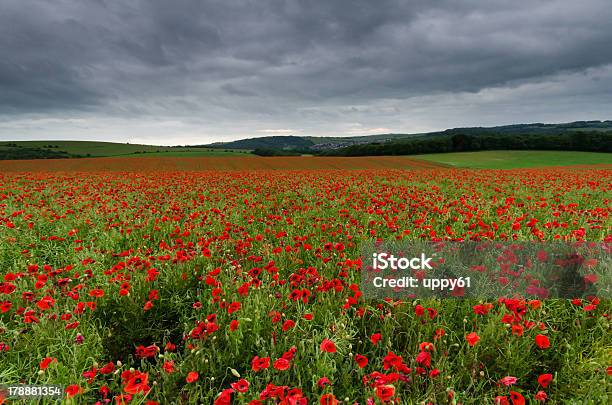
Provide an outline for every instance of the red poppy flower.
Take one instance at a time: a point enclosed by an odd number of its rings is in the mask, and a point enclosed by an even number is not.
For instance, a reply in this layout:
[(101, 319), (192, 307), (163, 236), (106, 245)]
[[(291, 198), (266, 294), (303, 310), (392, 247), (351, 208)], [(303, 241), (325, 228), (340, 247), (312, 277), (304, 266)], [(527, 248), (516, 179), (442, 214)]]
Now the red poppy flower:
[(371, 340), (372, 344), (377, 345), (380, 341), (382, 339), (382, 335), (379, 333), (375, 333), (370, 336), (370, 342)]
[(88, 380), (88, 384), (92, 384), (98, 372), (98, 371), (95, 366), (92, 369), (84, 371), (82, 374), (82, 377)]
[(481, 304), (473, 306), (473, 312), (478, 315), (486, 315), (493, 307), (493, 305), (489, 303), (485, 303), (487, 304)]
[(550, 341), (548, 337), (546, 335), (538, 334), (535, 338), (535, 342), (537, 346), (541, 349), (546, 349), (550, 347)]
[(273, 366), (276, 370), (283, 371), (284, 371), (290, 368), (290, 361), (284, 358), (279, 358), (274, 362)]
[(297, 351), (297, 347), (293, 346), (291, 348), (284, 353), (283, 354), (281, 357), (289, 361), (291, 361), (294, 357)]
[(358, 354), (355, 356), (355, 360), (360, 368), (364, 368), (368, 363), (368, 358), (360, 354)]
[(116, 405), (128, 405), (132, 399), (134, 397), (130, 394), (121, 394), (114, 397)]
[(248, 381), (244, 379), (240, 379), (239, 381), (229, 384), (236, 392), (243, 393), (247, 392), (250, 385)]
[(525, 400), (523, 396), (519, 393), (514, 391), (510, 391), (509, 394), (512, 405), (525, 405)]
[(231, 314), (237, 311), (241, 308), (241, 303), (239, 302), (232, 302), (228, 307), (228, 314)]
[(239, 321), (237, 320), (232, 320), (230, 323), (230, 331), (232, 331), (232, 332), (237, 330), (239, 326)]
[(514, 324), (513, 326), (512, 324), (512, 333), (517, 336), (522, 336), (524, 332), (524, 330), (523, 326), (518, 324)]
[(496, 405), (510, 405), (508, 400), (506, 396), (497, 396), (496, 398), (495, 396), (494, 403)]
[(113, 362), (110, 362), (105, 365), (99, 370), (100, 374), (104, 375), (109, 374), (115, 371), (115, 366)]
[(415, 315), (418, 317), (420, 317), (424, 315), (425, 309), (422, 305), (418, 304), (417, 304), (414, 309)]
[(529, 304), (532, 309), (535, 310), (541, 307), (542, 303), (540, 300), (533, 300), (529, 301)]
[(197, 372), (193, 371), (192, 371), (188, 373), (186, 377), (186, 382), (188, 383), (192, 383), (198, 380), (199, 379), (199, 375)]
[(324, 352), (331, 353), (336, 353), (336, 347), (333, 341), (329, 340), (330, 339), (324, 338), (320, 346), (320, 350)]
[(476, 332), (472, 332), (467, 335), (466, 334), (466, 339), (469, 345), (472, 347), (480, 340), (480, 338)]
[(392, 399), (392, 398), (395, 394), (395, 388), (394, 386), (389, 384), (390, 385), (379, 385), (377, 386), (375, 391), (376, 395), (381, 401), (386, 402)]
[(130, 394), (136, 394), (140, 392), (147, 392), (151, 389), (148, 384), (148, 373), (143, 373), (139, 371), (135, 371), (127, 382), (126, 386), (124, 387), (124, 391)]
[(139, 345), (136, 349), (136, 356), (139, 358), (151, 358), (155, 356), (159, 351), (160, 350), (158, 346), (154, 345), (150, 345), (146, 347), (142, 345)]
[(548, 396), (547, 396), (546, 392), (542, 391), (538, 391), (534, 397), (535, 400), (539, 401), (544, 402), (547, 400)]
[(47, 357), (41, 361), (39, 366), (41, 370), (43, 370), (47, 369), (49, 365), (53, 362), (57, 362), (57, 358), (53, 358)]
[(551, 374), (543, 374), (538, 377), (538, 382), (543, 388), (547, 388), (550, 383), (551, 383), (553, 379), (553, 375)]
[(89, 296), (97, 298), (100, 298), (104, 296), (105, 295), (104, 290), (100, 289), (93, 289), (89, 292)]
[(416, 362), (422, 366), (428, 368), (430, 367), (431, 361), (431, 355), (430, 353), (425, 351), (421, 351), (417, 356), (416, 358)]
[(320, 405), (338, 405), (339, 402), (333, 394), (329, 393), (321, 396), (320, 401), (319, 400)]
[(252, 360), (251, 364), (252, 366), (252, 370), (256, 372), (258, 372), (264, 369), (267, 369), (270, 365), (270, 357), (262, 358), (255, 356)]
[(214, 405), (230, 405), (231, 401), (231, 396), (234, 391), (232, 390), (234, 389), (224, 389), (214, 401)]
[(174, 366), (174, 361), (165, 361), (162, 366), (163, 371), (169, 374), (173, 373), (175, 371)]
[(71, 398), (83, 392), (83, 389), (78, 385), (68, 385), (65, 389), (65, 391), (67, 395), (68, 398)]
[(8, 301), (3, 301), (5, 302), (0, 303), (0, 311), (1, 313), (5, 313), (9, 311), (12, 307), (12, 302)]
[(499, 384), (506, 386), (510, 386), (516, 384), (517, 380), (519, 380), (515, 377), (511, 376), (507, 376), (500, 379)]
[(317, 381), (317, 385), (321, 388), (323, 388), (326, 386), (331, 386), (332, 384), (328, 377), (322, 377)]
[(281, 330), (286, 331), (294, 327), (295, 326), (295, 322), (292, 320), (287, 320), (283, 323), (282, 328), (283, 329)]
[(419, 345), (420, 352), (421, 351), (432, 351), (434, 350), (434, 346), (433, 343), (427, 342), (421, 342)]

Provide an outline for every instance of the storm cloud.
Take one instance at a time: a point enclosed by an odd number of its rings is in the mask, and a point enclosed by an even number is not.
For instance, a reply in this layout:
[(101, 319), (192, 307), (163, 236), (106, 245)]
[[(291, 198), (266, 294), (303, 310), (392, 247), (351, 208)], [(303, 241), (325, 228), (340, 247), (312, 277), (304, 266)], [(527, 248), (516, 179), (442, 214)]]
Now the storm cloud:
[(415, 132), (469, 125), (491, 125), (522, 122), (562, 122), (581, 119), (611, 119), (612, 111), (612, 9), (608, 0), (554, 0), (508, 1), (503, 0), (377, 1), (340, 0), (324, 1), (76, 0), (5, 0), (0, 3), (0, 139), (98, 139), (166, 144), (202, 143), (270, 134), (327, 135), (335, 136), (389, 132)]

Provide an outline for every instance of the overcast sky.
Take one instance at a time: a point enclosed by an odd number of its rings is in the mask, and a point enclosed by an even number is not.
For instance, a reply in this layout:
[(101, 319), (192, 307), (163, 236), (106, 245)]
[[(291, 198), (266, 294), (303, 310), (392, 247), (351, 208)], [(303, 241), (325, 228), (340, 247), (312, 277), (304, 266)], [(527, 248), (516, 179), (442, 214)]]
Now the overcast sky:
[(485, 126), (512, 123), (612, 119), (612, 6), (610, 0), (423, 0), (419, 1), (355, 0), (286, 1), (276, 0), (229, 1), (174, 0), (0, 0), (0, 140), (51, 139), (83, 139), (162, 144), (192, 144), (268, 135), (360, 135), (393, 132), (419, 132), (462, 126)]

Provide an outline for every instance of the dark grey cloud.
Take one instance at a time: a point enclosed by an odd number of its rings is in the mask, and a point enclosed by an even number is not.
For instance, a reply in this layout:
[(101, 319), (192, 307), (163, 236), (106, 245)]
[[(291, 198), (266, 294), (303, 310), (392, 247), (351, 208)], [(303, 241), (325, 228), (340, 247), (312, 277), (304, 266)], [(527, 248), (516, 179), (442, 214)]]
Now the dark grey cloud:
[[(502, 122), (609, 118), (612, 77), (612, 10), (608, 0), (535, 0), (527, 1), (481, 0), (395, 1), (387, 0), (282, 1), (278, 0), (236, 1), (164, 0), (5, 0), (0, 3), (0, 138), (83, 137), (108, 137), (118, 140), (147, 137), (150, 142), (163, 142), (245, 136), (259, 133), (346, 134), (382, 130), (405, 131)], [(526, 112), (520, 107), (532, 105)]]

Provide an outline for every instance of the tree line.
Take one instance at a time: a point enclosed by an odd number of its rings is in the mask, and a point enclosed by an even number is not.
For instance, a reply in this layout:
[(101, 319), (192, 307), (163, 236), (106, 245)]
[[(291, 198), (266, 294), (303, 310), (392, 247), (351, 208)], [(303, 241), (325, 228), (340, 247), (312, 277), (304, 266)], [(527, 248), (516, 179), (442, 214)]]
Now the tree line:
[(606, 152), (612, 152), (612, 132), (589, 131), (553, 135), (545, 134), (484, 134), (480, 135), (460, 134), (449, 136), (444, 135), (381, 143), (374, 143), (354, 145), (343, 148), (323, 151), (319, 154), (331, 156), (367, 156), (390, 155), (410, 155), (436, 153), (494, 150), (556, 150)]

